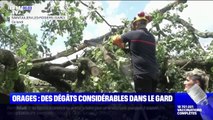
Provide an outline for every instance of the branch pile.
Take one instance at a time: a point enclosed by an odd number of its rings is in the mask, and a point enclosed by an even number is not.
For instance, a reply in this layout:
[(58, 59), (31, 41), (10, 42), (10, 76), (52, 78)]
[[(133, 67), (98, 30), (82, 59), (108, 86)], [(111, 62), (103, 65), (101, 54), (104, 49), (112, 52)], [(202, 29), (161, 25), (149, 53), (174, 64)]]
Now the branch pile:
[[(45, 81), (49, 83), (60, 91), (64, 92), (69, 91), (73, 91), (72, 87), (66, 81), (75, 82), (77, 79), (77, 83), (80, 87), (82, 85), (82, 81), (88, 77), (90, 75), (97, 76), (99, 75), (101, 70), (97, 67), (95, 63), (88, 58), (80, 58), (75, 60), (69, 61), (67, 61), (61, 64), (54, 64), (49, 62), (56, 59), (57, 59), (61, 57), (66, 57), (86, 48), (91, 46), (100, 47), (100, 48), (104, 53), (104, 58), (109, 65), (114, 59), (114, 58), (109, 56), (108, 53), (103, 46), (101, 46), (104, 40), (109, 38), (110, 36), (114, 34), (114, 32), (120, 29), (124, 28), (124, 26), (119, 26), (119, 27), (111, 29), (111, 31), (99, 37), (88, 40), (84, 40), (84, 42), (76, 47), (75, 49), (73, 48), (68, 49), (61, 52), (53, 56), (42, 58), (32, 60), (33, 66), (31, 70), (29, 71), (29, 75), (40, 79)], [(10, 51), (0, 49), (0, 63), (4, 66), (3, 71), (7, 73), (4, 73), (4, 80), (12, 80), (17, 81), (19, 77), (18, 76), (17, 64), (13, 55)], [(177, 23), (181, 24), (191, 31), (196, 35), (200, 37), (207, 38), (213, 38), (213, 33), (209, 32), (200, 32), (189, 23), (181, 18), (177, 18)], [(192, 61), (188, 62), (187, 60), (178, 60), (176, 61), (169, 61), (178, 66), (191, 67), (195, 67), (195, 65), (197, 65), (201, 67), (205, 66), (204, 67), (209, 69), (213, 64), (213, 63), (208, 63), (197, 61)], [(159, 10), (157, 11), (163, 14), (179, 4), (185, 3), (188, 1), (184, 0), (178, 0), (170, 4)], [(79, 67), (76, 69), (65, 68), (70, 65), (76, 65)], [(109, 24), (105, 19), (103, 20), (108, 24)], [(16, 87), (17, 89), (20, 87)], [(84, 4), (83, 2), (80, 3)], [(95, 13), (99, 14), (98, 12)], [(187, 65), (185, 64), (188, 63)], [(21, 90), (16, 90), (19, 91)]]

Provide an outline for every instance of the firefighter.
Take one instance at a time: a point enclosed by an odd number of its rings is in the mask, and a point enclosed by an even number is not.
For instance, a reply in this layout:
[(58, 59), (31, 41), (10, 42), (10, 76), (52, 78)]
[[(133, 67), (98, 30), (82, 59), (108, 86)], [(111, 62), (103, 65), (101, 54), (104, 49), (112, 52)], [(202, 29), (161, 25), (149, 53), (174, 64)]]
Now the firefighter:
[(156, 57), (156, 44), (154, 36), (148, 31), (146, 27), (148, 23), (152, 20), (151, 16), (145, 13), (146, 12), (141, 12), (135, 18), (132, 22), (132, 31), (130, 31), (122, 35), (118, 35), (114, 36), (112, 43), (122, 49), (125, 49), (125, 44), (128, 43), (129, 47), (129, 51), (131, 56), (131, 60), (133, 69), (133, 76), (135, 91), (138, 92), (156, 92), (157, 82), (159, 71), (157, 62)]

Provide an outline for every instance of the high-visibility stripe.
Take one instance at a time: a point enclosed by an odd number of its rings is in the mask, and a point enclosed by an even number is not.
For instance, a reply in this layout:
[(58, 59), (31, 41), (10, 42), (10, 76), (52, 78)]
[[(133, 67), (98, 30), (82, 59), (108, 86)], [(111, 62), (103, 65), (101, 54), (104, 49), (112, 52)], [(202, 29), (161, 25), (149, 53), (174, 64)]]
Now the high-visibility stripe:
[(151, 42), (143, 40), (131, 40), (131, 42), (140, 42), (151, 45), (155, 45), (155, 42)]

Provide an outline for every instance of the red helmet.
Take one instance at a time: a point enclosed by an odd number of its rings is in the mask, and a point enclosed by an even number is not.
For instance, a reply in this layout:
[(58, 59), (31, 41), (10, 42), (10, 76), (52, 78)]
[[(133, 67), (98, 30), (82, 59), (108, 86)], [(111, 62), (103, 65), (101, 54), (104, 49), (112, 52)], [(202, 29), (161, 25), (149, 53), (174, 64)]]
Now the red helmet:
[(139, 12), (137, 18), (136, 16), (133, 22), (133, 24), (137, 21), (144, 20), (148, 21), (146, 22), (148, 23), (152, 21), (152, 17), (148, 14), (144, 12), (140, 12), (140, 14)]

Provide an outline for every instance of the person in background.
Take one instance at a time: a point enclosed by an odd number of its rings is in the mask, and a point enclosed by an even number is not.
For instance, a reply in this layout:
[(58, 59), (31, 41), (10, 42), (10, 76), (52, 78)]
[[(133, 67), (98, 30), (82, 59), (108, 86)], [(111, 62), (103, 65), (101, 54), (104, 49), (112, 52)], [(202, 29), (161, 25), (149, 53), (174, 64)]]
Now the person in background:
[(112, 43), (122, 49), (125, 49), (125, 44), (128, 43), (129, 47), (129, 51), (131, 56), (131, 60), (133, 69), (133, 77), (135, 89), (136, 92), (156, 92), (157, 82), (159, 72), (158, 70), (158, 66), (156, 58), (156, 44), (154, 36), (148, 31), (146, 27), (148, 23), (152, 20), (151, 16), (147, 14), (144, 13), (146, 12), (141, 12), (135, 18), (132, 23), (132, 30), (122, 35), (118, 35), (114, 36), (113, 41)]
[(188, 91), (187, 92), (189, 95), (197, 105), (197, 107), (202, 109), (201, 113), (200, 113), (203, 120), (213, 120), (213, 96), (207, 97), (206, 93), (208, 86), (209, 80), (209, 76), (203, 71), (198, 69), (194, 69), (194, 70), (186, 72), (185, 76), (186, 78), (186, 80), (184, 82), (184, 91)]

